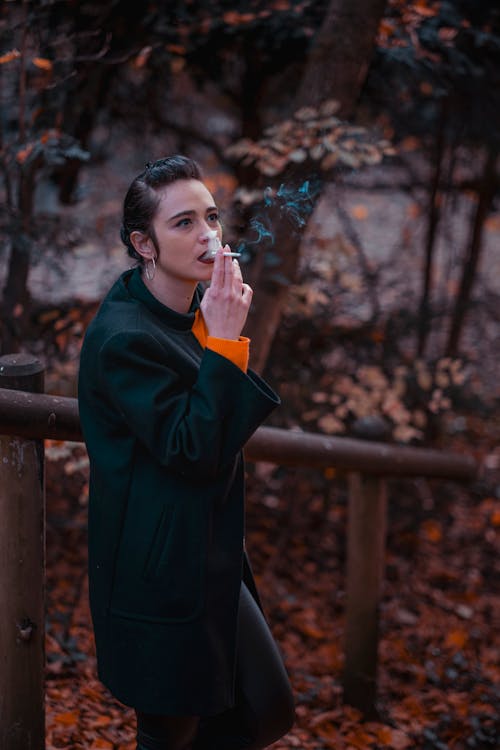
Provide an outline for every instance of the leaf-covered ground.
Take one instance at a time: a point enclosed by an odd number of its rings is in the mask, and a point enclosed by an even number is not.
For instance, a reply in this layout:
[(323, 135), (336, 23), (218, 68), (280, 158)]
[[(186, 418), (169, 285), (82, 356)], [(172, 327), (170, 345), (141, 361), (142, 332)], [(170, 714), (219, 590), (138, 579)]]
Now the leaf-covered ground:
[[(248, 465), (247, 545), (270, 624), (284, 654), (296, 695), (297, 721), (291, 732), (275, 745), (276, 749), (343, 750), (419, 748), (425, 750), (492, 748), (500, 746), (500, 673), (498, 636), (500, 621), (500, 501), (494, 492), (499, 483), (500, 450), (487, 444), (489, 479), (471, 487), (421, 480), (391, 480), (385, 581), (380, 614), (381, 639), (379, 652), (378, 721), (365, 722), (354, 709), (342, 703), (342, 692), (347, 496), (346, 481), (331, 470), (286, 469), (263, 463)], [(98, 682), (87, 599), (86, 552), (87, 460), (83, 445), (48, 443), (47, 452), (47, 749), (86, 750), (135, 750), (133, 712), (117, 703)], [(479, 419), (470, 442), (481, 446)]]
[[(380, 239), (380, 246), (395, 246), (384, 262), (376, 259), (381, 287), (373, 291), (360, 254), (333, 225), (327, 232), (328, 212), (314, 225), (298, 284), (292, 286), (288, 308), (276, 341), (266, 376), (284, 401), (271, 420), (276, 426), (349, 436), (357, 419), (375, 412), (388, 420), (393, 440), (472, 452), (488, 470), (484, 480), (468, 487), (422, 479), (390, 481), (386, 570), (380, 615), (378, 721), (365, 722), (356, 711), (342, 702), (347, 496), (346, 480), (331, 470), (286, 469), (262, 463), (248, 466), (247, 544), (269, 622), (283, 652), (296, 695), (297, 719), (293, 730), (275, 746), (277, 750), (362, 750), (366, 749), (475, 750), (500, 747), (500, 430), (497, 350), (500, 333), (498, 313), (495, 254), (491, 249), (464, 334), (462, 363), (440, 358), (441, 344), (428, 347), (436, 354), (427, 361), (415, 362), (415, 293), (408, 274), (420, 264), (397, 238), (412, 230), (415, 206), (395, 210), (410, 222)], [(81, 444), (47, 444), (47, 750), (135, 750), (133, 713), (113, 699), (98, 682), (89, 614), (86, 569), (87, 457)], [(99, 260), (103, 239), (99, 236), (80, 249), (82, 263), (76, 272), (70, 261), (63, 287), (71, 302), (41, 308), (34, 317), (34, 338), (26, 347), (48, 362), (46, 391), (75, 396), (75, 373), (82, 333), (96, 308), (94, 283), (115, 275), (112, 251)], [(109, 222), (115, 235), (117, 206), (111, 202), (95, 210), (99, 230)], [(367, 211), (357, 198), (351, 214), (371, 235), (382, 222), (365, 220)], [(383, 313), (375, 326), (370, 324), (378, 296)], [(377, 214), (390, 215), (386, 197)], [(117, 149), (122, 178), (123, 149)], [(47, 288), (46, 267), (39, 285)], [(442, 320), (436, 321), (436, 334), (445, 327)], [(74, 303), (83, 289), (82, 303)], [(462, 388), (464, 371), (469, 383)]]

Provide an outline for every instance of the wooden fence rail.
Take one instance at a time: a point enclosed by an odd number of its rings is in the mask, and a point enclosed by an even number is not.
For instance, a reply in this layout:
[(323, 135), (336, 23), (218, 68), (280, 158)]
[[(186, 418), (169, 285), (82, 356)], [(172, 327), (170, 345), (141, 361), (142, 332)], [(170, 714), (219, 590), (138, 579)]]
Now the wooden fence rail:
[[(0, 671), (0, 698), (0, 737), (2, 750), (44, 750), (43, 642), (44, 638), (43, 597), (45, 570), (44, 536), (43, 439), (83, 441), (76, 398), (43, 395), (43, 366), (30, 354), (0, 356), (0, 429), (0, 608), (0, 657), (7, 668)], [(344, 700), (361, 709), (367, 718), (373, 715), (376, 699), (379, 604), (384, 573), (387, 491), (387, 478), (421, 476), (469, 482), (478, 476), (478, 465), (472, 456), (434, 450), (390, 445), (380, 442), (334, 437), (261, 426), (245, 446), (245, 459), (295, 466), (332, 467), (348, 475), (349, 497), (347, 543), (345, 653), (343, 681)]]
[[(378, 476), (422, 476), (460, 481), (473, 479), (477, 473), (477, 464), (472, 456), (437, 450), (390, 445), (385, 443), (316, 434), (270, 427), (260, 427), (245, 445), (245, 455), (248, 461), (265, 461), (282, 465), (311, 467), (315, 468), (334, 467), (339, 471), (348, 472), (366, 473)], [(79, 420), (77, 402), (75, 398), (8, 390), (0, 387), (0, 432), (37, 439), (83, 441)], [(2, 384), (2, 374), (0, 370), (0, 384)]]

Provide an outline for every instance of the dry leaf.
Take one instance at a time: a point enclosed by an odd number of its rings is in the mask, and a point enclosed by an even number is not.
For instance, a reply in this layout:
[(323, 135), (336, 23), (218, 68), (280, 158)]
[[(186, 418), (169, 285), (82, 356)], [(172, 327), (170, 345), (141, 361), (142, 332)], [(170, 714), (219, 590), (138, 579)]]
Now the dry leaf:
[(228, 11), (223, 14), (223, 19), (225, 23), (231, 26), (233, 25), (236, 26), (252, 22), (256, 17), (254, 13), (243, 13), (236, 11)]
[(417, 382), (419, 386), (422, 390), (427, 391), (431, 389), (433, 384), (432, 376), (428, 370), (423, 368), (418, 371), (417, 376)]
[(23, 164), (32, 152), (34, 148), (34, 144), (30, 143), (24, 148), (19, 150), (16, 155), (16, 160), (19, 164)]
[(152, 46), (144, 46), (140, 51), (135, 58), (133, 64), (136, 69), (139, 69), (144, 67), (149, 59), (152, 51)]
[(342, 148), (340, 148), (338, 152), (339, 159), (346, 165), (353, 168), (358, 168), (361, 163), (361, 159), (357, 154), (347, 151)]
[(367, 207), (364, 205), (355, 205), (351, 210), (351, 215), (355, 218), (359, 220), (367, 220), (369, 213)]
[(17, 59), (21, 56), (20, 52), (16, 49), (14, 49), (0, 56), (0, 65), (3, 64), (7, 63), (15, 59)]
[(329, 170), (337, 164), (339, 160), (339, 156), (338, 152), (331, 152), (325, 156), (320, 165), (322, 170)]
[(89, 748), (89, 750), (113, 750), (114, 746), (113, 742), (106, 740), (102, 738), (95, 738)]
[(414, 428), (410, 425), (404, 424), (400, 424), (395, 427), (393, 431), (393, 436), (396, 441), (404, 443), (407, 443), (414, 439), (421, 440), (424, 434), (421, 431)]
[(307, 159), (307, 151), (301, 148), (293, 150), (289, 153), (288, 158), (291, 162), (300, 163)]
[(310, 155), (312, 159), (317, 160), (318, 160), (323, 157), (325, 152), (325, 148), (324, 144), (320, 143), (313, 146), (310, 150)]
[(269, 176), (275, 176), (281, 172), (286, 161), (281, 163), (268, 159), (263, 159), (256, 162), (256, 166), (262, 174)]
[(345, 427), (342, 421), (336, 417), (332, 414), (326, 414), (318, 420), (317, 425), (324, 433), (331, 434), (336, 433), (340, 433), (345, 431)]
[[(366, 145), (368, 146), (364, 146), (361, 152), (361, 157), (364, 163), (371, 165), (375, 165), (381, 163), (383, 156), (380, 150), (373, 146)], [(396, 152), (394, 150), (392, 154), (393, 156)]]
[(448, 633), (445, 639), (445, 646), (452, 649), (456, 651), (463, 649), (468, 640), (468, 633), (464, 630), (460, 628), (452, 630)]
[(77, 725), (79, 718), (79, 712), (75, 711), (72, 712), (68, 712), (56, 715), (55, 717), (55, 721), (60, 724), (69, 725)]
[(440, 542), (442, 538), (442, 529), (441, 524), (437, 521), (432, 519), (428, 519), (422, 523), (422, 530), (426, 538), (430, 541), (434, 543)]
[(419, 15), (426, 17), (434, 17), (438, 14), (438, 10), (434, 7), (429, 7), (427, 0), (416, 0), (413, 5), (413, 10)]
[(34, 57), (32, 61), (34, 65), (40, 69), (47, 71), (52, 71), (53, 65), (51, 61), (45, 58), (38, 57)]
[(320, 105), (319, 109), (319, 113), (323, 116), (330, 116), (335, 114), (339, 110), (340, 106), (340, 102), (334, 99), (330, 99), (325, 101)]

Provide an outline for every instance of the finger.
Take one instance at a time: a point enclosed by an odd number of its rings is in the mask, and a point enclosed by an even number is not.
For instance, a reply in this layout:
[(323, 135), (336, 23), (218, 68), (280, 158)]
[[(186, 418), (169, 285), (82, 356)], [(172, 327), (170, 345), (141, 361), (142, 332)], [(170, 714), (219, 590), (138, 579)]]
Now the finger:
[(224, 264), (224, 283), (232, 284), (233, 278), (233, 267), (232, 258), (228, 256), (224, 256), (224, 252), (230, 252), (230, 248), (227, 243), (224, 247), (219, 250), (223, 258)]
[(232, 264), (233, 280), (232, 284), (233, 284), (232, 288), (236, 296), (241, 296), (242, 290), (243, 280), (241, 270), (237, 261), (233, 259)]
[(239, 281), (243, 282), (243, 279), (240, 265), (237, 259), (233, 259), (233, 270), (234, 278), (239, 280)]
[(220, 248), (216, 251), (213, 267), (213, 269), (210, 286), (215, 291), (222, 289), (224, 284), (225, 274), (225, 261), (228, 259), (223, 256), (222, 248)]
[(242, 285), (242, 296), (245, 303), (249, 306), (251, 302), (253, 294), (253, 290), (252, 289), (248, 284), (244, 283)]

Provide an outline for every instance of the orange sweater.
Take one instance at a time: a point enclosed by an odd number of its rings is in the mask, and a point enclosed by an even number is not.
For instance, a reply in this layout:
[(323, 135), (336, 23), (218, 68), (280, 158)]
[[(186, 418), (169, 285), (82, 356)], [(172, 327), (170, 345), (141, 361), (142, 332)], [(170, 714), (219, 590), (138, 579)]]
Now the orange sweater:
[(249, 356), (249, 338), (240, 336), (238, 340), (227, 339), (210, 336), (209, 337), (206, 324), (199, 308), (195, 314), (195, 319), (192, 328), (193, 333), (202, 347), (216, 352), (230, 360), (244, 372), (247, 372)]

